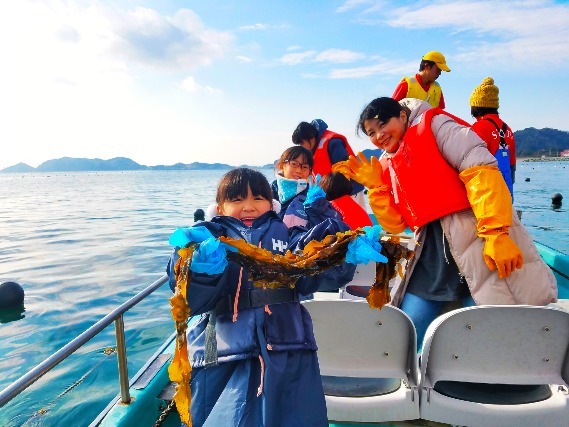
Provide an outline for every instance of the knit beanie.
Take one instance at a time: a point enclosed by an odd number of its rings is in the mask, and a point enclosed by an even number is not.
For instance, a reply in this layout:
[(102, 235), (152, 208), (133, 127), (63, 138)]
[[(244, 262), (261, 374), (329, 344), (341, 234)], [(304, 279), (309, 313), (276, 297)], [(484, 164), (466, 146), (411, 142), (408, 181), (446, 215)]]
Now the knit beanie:
[(470, 100), (470, 106), (474, 107), (499, 108), (499, 91), (498, 87), (494, 84), (494, 80), (490, 77), (486, 77), (481, 84), (474, 89), (471, 95)]

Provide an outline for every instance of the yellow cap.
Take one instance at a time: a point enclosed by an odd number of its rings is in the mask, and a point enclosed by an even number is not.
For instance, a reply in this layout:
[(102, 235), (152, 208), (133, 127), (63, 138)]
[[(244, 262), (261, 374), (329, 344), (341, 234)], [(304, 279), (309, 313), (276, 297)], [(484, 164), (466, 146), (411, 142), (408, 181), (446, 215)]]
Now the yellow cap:
[(434, 62), (442, 71), (451, 72), (450, 68), (446, 65), (446, 60), (443, 54), (437, 51), (431, 51), (427, 53), (422, 57), (422, 60), (425, 60)]
[(494, 84), (494, 80), (490, 77), (486, 77), (481, 84), (474, 89), (470, 97), (470, 106), (473, 107), (499, 108), (499, 88)]

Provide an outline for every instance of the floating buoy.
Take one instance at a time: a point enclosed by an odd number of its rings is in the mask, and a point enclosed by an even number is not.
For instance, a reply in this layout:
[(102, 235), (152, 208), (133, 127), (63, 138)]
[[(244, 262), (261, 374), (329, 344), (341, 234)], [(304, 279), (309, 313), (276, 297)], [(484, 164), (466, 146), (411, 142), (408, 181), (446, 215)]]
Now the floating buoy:
[(17, 283), (13, 282), (5, 282), (0, 285), (0, 309), (10, 309), (19, 307), (23, 305), (24, 301), (24, 291), (22, 287)]
[(526, 178), (525, 181), (526, 182), (530, 182), (530, 178)]
[(204, 221), (205, 219), (205, 213), (203, 209), (197, 209), (194, 213), (194, 222), (200, 221)]
[(555, 207), (561, 207), (562, 203), (563, 196), (559, 193), (555, 193), (552, 197), (551, 199), (552, 201), (552, 206)]

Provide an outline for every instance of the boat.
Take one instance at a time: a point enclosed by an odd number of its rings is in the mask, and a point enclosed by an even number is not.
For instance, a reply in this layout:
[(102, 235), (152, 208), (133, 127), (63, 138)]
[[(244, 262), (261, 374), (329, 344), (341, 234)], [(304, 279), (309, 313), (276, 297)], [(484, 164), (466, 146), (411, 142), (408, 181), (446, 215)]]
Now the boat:
[[(325, 389), (330, 427), (419, 426), (434, 427), (465, 425), (472, 426), (569, 426), (569, 256), (543, 244), (535, 242), (540, 254), (557, 278), (559, 301), (546, 307), (524, 306), (482, 306), (450, 310), (438, 318), (428, 329), (420, 358), (417, 353), (414, 325), (405, 313), (389, 305), (380, 310), (369, 308), (364, 296), (375, 275), (373, 263), (358, 266), (354, 280), (336, 293), (318, 293), (314, 299), (303, 302), (313, 318), (323, 384)], [(176, 334), (172, 333), (134, 376), (128, 377), (123, 314), (169, 281), (163, 276), (107, 315), (9, 386), (0, 392), (0, 409), (110, 324), (115, 324), (119, 387), (117, 395), (89, 426), (179, 426), (181, 422), (173, 402), (174, 386), (170, 381), (167, 370), (175, 348)], [(340, 335), (344, 339), (342, 349), (336, 344)]]

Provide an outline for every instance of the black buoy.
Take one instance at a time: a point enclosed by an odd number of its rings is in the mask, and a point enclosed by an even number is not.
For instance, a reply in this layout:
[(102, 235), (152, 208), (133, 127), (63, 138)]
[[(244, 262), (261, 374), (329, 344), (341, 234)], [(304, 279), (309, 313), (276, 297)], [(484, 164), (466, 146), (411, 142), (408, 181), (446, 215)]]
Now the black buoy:
[(526, 182), (530, 182), (530, 178), (526, 178), (525, 181)]
[(561, 207), (562, 203), (563, 196), (559, 193), (555, 193), (551, 198), (552, 202), (552, 207), (557, 208)]
[(24, 304), (24, 291), (22, 287), (17, 283), (13, 282), (5, 282), (0, 285), (0, 309), (10, 309), (20, 307)]
[(194, 213), (194, 222), (200, 221), (204, 221), (205, 219), (205, 213), (203, 209), (197, 209)]

